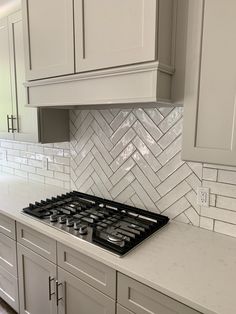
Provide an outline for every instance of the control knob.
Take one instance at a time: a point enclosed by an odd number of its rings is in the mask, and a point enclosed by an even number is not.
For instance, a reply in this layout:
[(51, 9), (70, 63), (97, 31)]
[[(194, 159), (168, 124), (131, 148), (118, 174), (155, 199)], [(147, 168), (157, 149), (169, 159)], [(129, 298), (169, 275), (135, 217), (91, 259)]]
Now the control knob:
[(82, 224), (80, 223), (82, 222), (74, 222), (74, 229), (77, 230), (80, 235), (86, 235), (88, 233), (87, 226)]

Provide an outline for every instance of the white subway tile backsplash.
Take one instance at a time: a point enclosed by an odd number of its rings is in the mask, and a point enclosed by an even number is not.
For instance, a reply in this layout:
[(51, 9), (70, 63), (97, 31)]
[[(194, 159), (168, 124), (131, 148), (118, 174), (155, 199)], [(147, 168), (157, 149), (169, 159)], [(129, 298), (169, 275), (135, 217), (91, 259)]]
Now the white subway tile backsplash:
[[(181, 158), (183, 108), (154, 108), (126, 109), (122, 110), (117, 108), (101, 110), (70, 110), (70, 127), (71, 139), (70, 143), (41, 144), (32, 144), (0, 140), (0, 151), (7, 151), (7, 160), (0, 160), (0, 171), (40, 182), (78, 190), (114, 200), (156, 212), (161, 212), (167, 215), (172, 219), (236, 237), (236, 167), (232, 167), (191, 162), (184, 162)], [(210, 207), (198, 207), (196, 200), (197, 188), (201, 186), (210, 187)], [(48, 158), (48, 170), (41, 169), (43, 156)]]

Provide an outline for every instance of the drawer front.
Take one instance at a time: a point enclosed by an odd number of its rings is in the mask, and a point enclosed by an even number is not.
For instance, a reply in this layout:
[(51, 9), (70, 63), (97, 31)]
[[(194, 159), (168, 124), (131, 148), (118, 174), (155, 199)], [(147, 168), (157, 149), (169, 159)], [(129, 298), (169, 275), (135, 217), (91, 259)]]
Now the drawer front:
[(12, 308), (18, 312), (19, 312), (19, 308), (18, 289), (18, 283), (16, 278), (10, 274), (3, 268), (0, 265), (0, 298), (1, 298), (9, 304)]
[(19, 223), (17, 223), (17, 241), (21, 244), (29, 248), (36, 253), (55, 263), (56, 263), (56, 241), (26, 226)]
[(7, 271), (14, 276), (17, 277), (17, 268), (16, 249), (16, 241), (15, 241), (0, 233), (0, 266), (1, 266)]
[(117, 314), (134, 314), (134, 313), (130, 311), (118, 304), (117, 305)]
[(0, 232), (4, 234), (13, 239), (16, 239), (15, 222), (15, 221), (2, 214), (0, 214)]
[(130, 310), (137, 314), (198, 314), (200, 313), (170, 298), (165, 295), (160, 293), (155, 290), (132, 279), (118, 272), (118, 292), (117, 298), (118, 302)]
[(58, 247), (58, 265), (89, 284), (100, 291), (114, 299), (115, 299), (116, 295), (116, 271), (109, 267), (101, 263), (96, 261), (91, 258), (72, 249), (67, 247), (60, 243), (57, 243)]

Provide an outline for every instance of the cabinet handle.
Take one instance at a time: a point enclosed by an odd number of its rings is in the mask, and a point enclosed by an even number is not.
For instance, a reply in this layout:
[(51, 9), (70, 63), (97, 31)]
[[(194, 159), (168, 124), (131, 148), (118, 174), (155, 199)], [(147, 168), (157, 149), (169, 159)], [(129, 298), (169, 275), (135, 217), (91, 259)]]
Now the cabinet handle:
[[(12, 132), (13, 133), (16, 131), (18, 130), (15, 128), (14, 127), (14, 120), (17, 120), (17, 118), (12, 115), (11, 116), (7, 115), (7, 123), (8, 133)], [(10, 128), (10, 124), (9, 122), (11, 119), (11, 126)]]
[(50, 276), (49, 277), (48, 281), (49, 287), (49, 301), (53, 300), (52, 299), (52, 295), (55, 295), (55, 292), (52, 293), (51, 288), (51, 282), (54, 281), (54, 278)]
[(63, 299), (62, 296), (60, 299), (59, 296), (59, 286), (62, 286), (62, 283), (59, 283), (57, 279), (56, 281), (56, 301), (57, 307), (59, 305), (59, 301)]
[(10, 132), (10, 127), (9, 120), (11, 119), (9, 115), (7, 115), (7, 129), (9, 134)]

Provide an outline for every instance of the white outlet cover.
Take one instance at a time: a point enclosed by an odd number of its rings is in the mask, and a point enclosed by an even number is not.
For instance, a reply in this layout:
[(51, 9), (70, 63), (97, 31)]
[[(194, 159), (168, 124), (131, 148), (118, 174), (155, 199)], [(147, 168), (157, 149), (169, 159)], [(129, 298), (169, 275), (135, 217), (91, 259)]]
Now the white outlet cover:
[(197, 192), (197, 204), (204, 207), (209, 207), (210, 201), (210, 189), (206, 187), (198, 187)]

